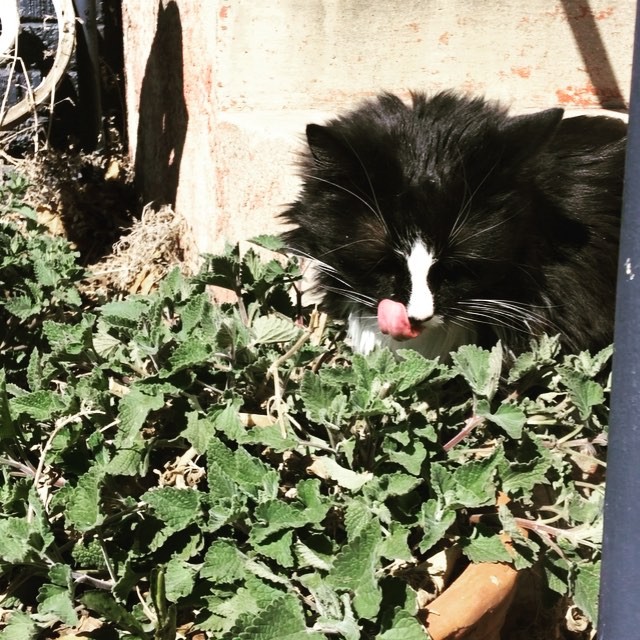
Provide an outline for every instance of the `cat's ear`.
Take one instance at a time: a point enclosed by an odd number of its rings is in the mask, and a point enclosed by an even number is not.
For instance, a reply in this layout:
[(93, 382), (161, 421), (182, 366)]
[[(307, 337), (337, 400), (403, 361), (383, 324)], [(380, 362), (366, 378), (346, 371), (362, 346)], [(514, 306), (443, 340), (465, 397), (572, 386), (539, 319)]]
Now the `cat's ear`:
[(555, 134), (564, 114), (564, 110), (560, 108), (553, 108), (536, 113), (521, 115), (509, 118), (501, 128), (507, 148), (512, 150), (517, 157), (523, 158), (535, 155)]
[(306, 128), (306, 134), (308, 145), (312, 155), (318, 164), (322, 166), (333, 166), (341, 163), (349, 153), (347, 148), (344, 143), (337, 138), (334, 133), (329, 127), (315, 124), (308, 124)]

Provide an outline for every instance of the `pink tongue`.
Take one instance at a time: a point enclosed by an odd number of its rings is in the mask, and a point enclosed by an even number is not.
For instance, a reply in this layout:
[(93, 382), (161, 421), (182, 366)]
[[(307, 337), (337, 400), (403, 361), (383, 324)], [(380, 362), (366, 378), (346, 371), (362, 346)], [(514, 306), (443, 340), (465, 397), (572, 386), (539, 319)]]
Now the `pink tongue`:
[(377, 317), (380, 330), (383, 334), (387, 334), (397, 340), (405, 340), (417, 337), (420, 333), (420, 330), (412, 326), (409, 320), (406, 307), (401, 303), (393, 301), (389, 299), (382, 299), (378, 305)]

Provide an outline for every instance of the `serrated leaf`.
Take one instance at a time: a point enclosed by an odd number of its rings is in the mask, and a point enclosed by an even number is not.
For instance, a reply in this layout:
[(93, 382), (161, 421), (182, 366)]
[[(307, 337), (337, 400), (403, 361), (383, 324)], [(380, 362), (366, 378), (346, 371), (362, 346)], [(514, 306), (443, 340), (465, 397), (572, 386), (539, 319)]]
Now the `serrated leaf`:
[(6, 371), (2, 368), (0, 371), (0, 440), (7, 439), (14, 439), (16, 434), (10, 409), (10, 403), (7, 392), (6, 377)]
[(454, 510), (440, 506), (436, 500), (430, 499), (425, 502), (422, 506), (419, 518), (419, 522), (423, 530), (423, 537), (420, 543), (420, 551), (425, 553), (441, 540), (445, 536), (448, 529), (452, 526), (456, 519), (456, 513)]
[(501, 404), (495, 412), (491, 413), (489, 405), (486, 401), (482, 401), (477, 404), (476, 411), (477, 415), (486, 419), (503, 429), (509, 437), (516, 440), (522, 438), (522, 431), (527, 419), (526, 415), (520, 408), (510, 404)]
[(414, 440), (409, 445), (398, 451), (389, 451), (388, 454), (389, 461), (397, 463), (412, 475), (417, 476), (421, 474), (422, 465), (427, 456), (427, 450), (422, 442)]
[(11, 563), (20, 563), (25, 560), (31, 548), (29, 542), (30, 532), (30, 527), (25, 518), (11, 517), (0, 519), (0, 557), (4, 562)]
[(309, 567), (325, 571), (329, 571), (331, 567), (331, 555), (322, 553), (298, 540), (294, 545), (294, 549), (298, 558), (298, 562), (301, 567)]
[(572, 371), (567, 371), (562, 375), (564, 384), (567, 386), (572, 401), (578, 409), (582, 420), (586, 420), (591, 414), (593, 407), (604, 403), (604, 392), (602, 387), (597, 383), (592, 380), (585, 380), (582, 375)]
[(187, 427), (180, 433), (199, 454), (203, 454), (206, 450), (211, 439), (214, 435), (214, 428), (213, 421), (208, 417), (201, 417), (197, 411), (187, 413)]
[(237, 548), (235, 541), (225, 540), (214, 540), (207, 550), (205, 556), (203, 565), (200, 571), (200, 577), (211, 580), (215, 583), (232, 583), (240, 580), (246, 575), (245, 561)]
[(1, 636), (7, 640), (35, 640), (39, 635), (39, 629), (34, 620), (28, 614), (15, 610), (9, 613), (8, 619)]
[(322, 424), (327, 423), (331, 424), (340, 423), (343, 417), (349, 413), (347, 397), (341, 393), (337, 392), (336, 388), (324, 383), (320, 376), (307, 370), (304, 374), (299, 390), (306, 412), (310, 419)]
[(252, 325), (252, 329), (254, 336), (254, 345), (286, 342), (290, 342), (296, 339), (301, 333), (301, 329), (294, 324), (292, 320), (275, 315), (265, 315), (255, 319)]
[(146, 492), (139, 499), (152, 507), (155, 515), (167, 525), (171, 530), (181, 530), (191, 523), (198, 522), (201, 517), (201, 492), (189, 488), (161, 487)]
[[(237, 493), (235, 487), (251, 497), (256, 498), (264, 492), (262, 497), (264, 501), (275, 497), (277, 493), (277, 474), (259, 459), (249, 454), (242, 446), (233, 451), (217, 438), (212, 438), (207, 451), (209, 487), (212, 495), (227, 496), (231, 497)], [(225, 477), (230, 484), (225, 485)]]
[(344, 522), (347, 533), (348, 539), (352, 540), (358, 537), (372, 521), (373, 515), (367, 505), (361, 500), (354, 499), (349, 502), (345, 511)]
[(282, 567), (291, 569), (294, 565), (294, 559), (292, 551), (293, 537), (293, 533), (290, 529), (289, 531), (279, 532), (269, 537), (268, 541), (264, 541), (255, 549), (259, 554), (273, 560)]
[(332, 570), (327, 577), (327, 584), (338, 590), (348, 589), (354, 594), (353, 601), (354, 608), (361, 617), (372, 619), (377, 616), (382, 597), (380, 588), (375, 575), (378, 565), (381, 536), (379, 524), (375, 522), (369, 526), (356, 538), (343, 547), (340, 552), (336, 555)]
[(83, 594), (80, 599), (83, 604), (89, 609), (96, 612), (102, 617), (109, 621), (111, 625), (116, 625), (142, 639), (149, 638), (142, 625), (126, 608), (117, 602), (108, 592), (93, 590)]
[(250, 238), (248, 242), (255, 244), (270, 251), (279, 252), (284, 251), (286, 248), (282, 236), (263, 234)]
[(199, 280), (208, 284), (228, 289), (234, 290), (238, 287), (239, 273), (239, 260), (237, 255), (223, 255), (217, 256), (204, 254), (205, 264), (202, 271), (198, 276)]
[(164, 574), (166, 600), (175, 603), (182, 598), (190, 595), (194, 587), (197, 568), (185, 561), (177, 558), (174, 558), (167, 563)]
[(190, 298), (181, 310), (180, 314), (181, 324), (180, 337), (185, 338), (188, 336), (208, 317), (211, 312), (211, 303), (206, 293), (203, 293), (194, 295)]
[(109, 302), (103, 305), (99, 309), (102, 321), (113, 327), (135, 328), (141, 316), (146, 312), (149, 307), (149, 301), (138, 298), (129, 298), (123, 301), (117, 301)]
[(427, 359), (416, 351), (407, 349), (396, 350), (396, 354), (403, 360), (398, 365), (397, 369), (394, 373), (394, 378), (396, 381), (396, 392), (401, 393), (415, 387), (429, 377), (438, 369), (438, 365), (436, 361)]
[(91, 471), (82, 476), (75, 487), (71, 488), (66, 496), (65, 515), (67, 522), (80, 532), (85, 532), (99, 525), (104, 518), (100, 511), (100, 488), (103, 480), (101, 472)]
[(67, 410), (71, 402), (71, 397), (63, 397), (52, 391), (44, 390), (36, 391), (11, 399), (10, 404), (11, 411), (13, 415), (25, 414), (37, 421), (45, 422), (58, 416)]
[(503, 352), (499, 342), (490, 352), (475, 345), (464, 345), (451, 355), (455, 367), (468, 383), (475, 395), (491, 400), (497, 391), (502, 368)]
[(251, 623), (243, 630), (238, 630), (237, 640), (324, 640), (324, 635), (310, 631), (306, 626), (302, 609), (298, 599), (287, 594), (271, 603), (252, 619)]
[(406, 562), (410, 562), (414, 560), (413, 554), (412, 554), (408, 544), (409, 529), (396, 522), (392, 522), (390, 529), (390, 534), (384, 538), (380, 548), (380, 556), (393, 560), (402, 560)]
[(195, 340), (189, 340), (181, 344), (176, 347), (168, 361), (170, 368), (166, 371), (165, 376), (172, 375), (180, 371), (208, 363), (211, 357), (211, 347), (209, 344)]
[(117, 443), (119, 449), (127, 449), (134, 446), (139, 437), (139, 433), (146, 421), (148, 414), (152, 411), (161, 409), (164, 405), (164, 394), (158, 392), (149, 394), (137, 387), (133, 387), (127, 395), (120, 401), (119, 410), (119, 414), (120, 428), (118, 432)]
[(73, 626), (78, 622), (78, 617), (74, 608), (74, 604), (69, 589), (57, 585), (49, 584), (44, 584), (39, 588), (37, 599), (39, 603), (38, 610), (38, 614), (42, 616), (50, 616), (66, 625)]
[(29, 362), (27, 368), (27, 382), (31, 391), (39, 391), (42, 387), (42, 360), (38, 349), (36, 346), (32, 351), (29, 357)]
[(474, 508), (491, 505), (495, 503), (496, 490), (493, 481), (496, 469), (497, 461), (494, 456), (483, 460), (471, 461), (455, 469), (452, 479), (455, 484), (455, 491), (451, 501), (467, 508)]
[(403, 610), (399, 610), (394, 617), (391, 628), (377, 636), (376, 640), (427, 640), (427, 636), (424, 625), (418, 621), (416, 617)]
[(597, 623), (598, 613), (598, 601), (600, 580), (601, 562), (596, 560), (596, 562), (587, 564), (578, 564), (574, 587), (574, 603), (586, 614), (593, 624)]
[(41, 312), (41, 304), (30, 297), (25, 295), (15, 295), (12, 297), (1, 302), (2, 304), (7, 311), (21, 320), (24, 321)]
[(473, 563), (490, 562), (488, 563), (501, 562), (511, 563), (514, 560), (497, 534), (488, 535), (476, 529), (473, 536), (461, 542), (461, 549), (463, 554)]

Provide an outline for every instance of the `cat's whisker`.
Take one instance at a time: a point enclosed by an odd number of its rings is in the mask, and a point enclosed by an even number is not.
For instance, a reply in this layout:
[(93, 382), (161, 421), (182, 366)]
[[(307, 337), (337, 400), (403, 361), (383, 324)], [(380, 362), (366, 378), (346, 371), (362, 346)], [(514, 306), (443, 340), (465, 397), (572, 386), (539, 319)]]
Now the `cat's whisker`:
[(496, 324), (522, 331), (531, 333), (536, 328), (542, 330), (550, 330), (556, 332), (560, 332), (559, 328), (545, 315), (536, 311), (538, 309), (545, 309), (545, 305), (538, 305), (524, 304), (513, 301), (485, 299), (471, 299), (459, 303), (463, 313), (480, 317), (491, 318)]
[(302, 174), (302, 177), (319, 181), (341, 190), (355, 198), (363, 204), (374, 216), (382, 225), (386, 233), (389, 234), (389, 230), (385, 219), (382, 214), (369, 177), (365, 169), (365, 174), (372, 190), (372, 195), (374, 199), (374, 205), (367, 201), (365, 198), (354, 191), (340, 184), (320, 177), (312, 174)]
[(347, 299), (367, 307), (373, 307), (377, 306), (377, 301), (369, 296), (356, 292), (352, 289), (347, 289), (339, 287), (334, 287), (329, 285), (323, 284), (322, 289), (335, 293)]
[[(451, 229), (449, 236), (451, 242), (454, 241), (461, 231), (469, 217), (469, 215), (474, 198), (493, 172), (498, 164), (497, 160), (488, 171), (483, 178), (475, 188), (469, 195), (463, 203)], [(465, 166), (463, 161), (460, 165), (463, 171), (463, 177), (466, 189), (468, 190), (468, 182), (464, 170)]]
[(356, 158), (361, 167), (369, 186), (375, 207), (373, 208), (377, 218), (382, 224), (387, 234), (390, 235), (390, 231), (378, 201), (372, 181), (368, 171), (360, 155), (348, 139), (343, 136), (343, 141), (349, 148)]

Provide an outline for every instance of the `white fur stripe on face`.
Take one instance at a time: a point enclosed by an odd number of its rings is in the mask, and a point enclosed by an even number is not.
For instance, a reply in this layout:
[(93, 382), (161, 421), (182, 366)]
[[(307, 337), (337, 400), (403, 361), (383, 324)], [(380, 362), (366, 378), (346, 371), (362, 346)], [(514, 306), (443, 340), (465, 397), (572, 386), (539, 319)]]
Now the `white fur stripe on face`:
[(431, 318), (434, 314), (434, 303), (433, 296), (427, 284), (427, 277), (434, 260), (432, 253), (428, 251), (422, 241), (418, 240), (414, 244), (410, 252), (407, 256), (407, 262), (410, 278), (411, 288), (409, 301), (407, 307), (407, 312), (410, 319), (414, 319), (420, 321), (425, 321)]

